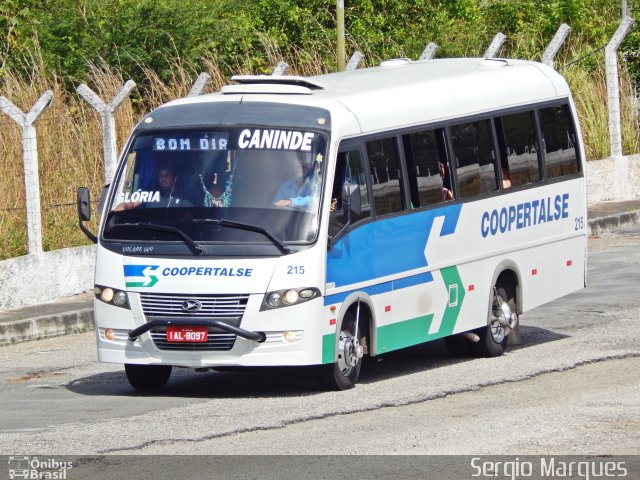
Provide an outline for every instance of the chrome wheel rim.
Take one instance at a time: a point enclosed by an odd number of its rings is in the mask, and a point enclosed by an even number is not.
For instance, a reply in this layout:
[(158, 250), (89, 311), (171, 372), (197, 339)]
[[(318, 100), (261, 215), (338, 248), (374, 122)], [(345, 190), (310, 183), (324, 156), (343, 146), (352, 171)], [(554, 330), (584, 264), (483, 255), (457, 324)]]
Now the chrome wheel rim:
[(357, 366), (359, 359), (358, 353), (359, 345), (358, 339), (354, 337), (351, 332), (343, 329), (340, 333), (338, 349), (338, 368), (344, 376), (349, 376)]

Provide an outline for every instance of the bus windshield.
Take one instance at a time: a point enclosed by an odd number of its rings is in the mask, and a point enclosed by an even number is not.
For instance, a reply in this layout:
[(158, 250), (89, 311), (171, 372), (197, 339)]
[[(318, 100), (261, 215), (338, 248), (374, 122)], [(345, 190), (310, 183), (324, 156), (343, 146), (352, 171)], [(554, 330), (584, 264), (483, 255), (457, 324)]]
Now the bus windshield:
[(146, 133), (133, 139), (118, 176), (103, 233), (104, 240), (173, 241), (184, 239), (197, 245), (218, 244), (265, 243), (274, 244), (282, 250), (283, 242), (308, 243), (315, 241), (318, 233), (320, 200), (327, 140), (325, 135), (314, 131), (234, 126), (230, 128)]

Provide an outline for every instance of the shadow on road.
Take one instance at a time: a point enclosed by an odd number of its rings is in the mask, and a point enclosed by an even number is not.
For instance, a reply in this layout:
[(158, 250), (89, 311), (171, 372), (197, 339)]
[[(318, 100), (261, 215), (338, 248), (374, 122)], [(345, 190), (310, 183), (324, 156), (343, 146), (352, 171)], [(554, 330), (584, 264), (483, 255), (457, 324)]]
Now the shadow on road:
[[(363, 366), (359, 382), (364, 383), (373, 383), (400, 376), (407, 375), (422, 371), (433, 370), (464, 362), (474, 361), (474, 357), (451, 357), (442, 339), (427, 343), (389, 353), (368, 361)], [(543, 328), (527, 326), (520, 326), (521, 341), (519, 345), (508, 346), (508, 351), (515, 351), (554, 341), (560, 340), (569, 337)]]
[[(313, 367), (283, 367), (281, 368), (248, 368), (235, 370), (196, 372), (192, 369), (174, 368), (171, 378), (167, 386), (158, 392), (146, 393), (136, 391), (129, 385), (124, 371), (103, 373), (78, 379), (68, 383), (65, 387), (73, 393), (90, 396), (169, 397), (199, 399), (222, 398), (260, 398), (312, 396), (322, 393), (315, 380)], [(404, 349), (374, 358), (365, 358), (359, 382), (366, 384), (370, 384), (397, 377), (444, 367), (462, 362), (474, 361), (474, 358), (454, 358), (450, 356), (442, 340), (437, 340), (428, 343)], [(522, 344), (508, 348), (514, 351), (566, 338), (568, 336), (537, 327), (521, 326)]]

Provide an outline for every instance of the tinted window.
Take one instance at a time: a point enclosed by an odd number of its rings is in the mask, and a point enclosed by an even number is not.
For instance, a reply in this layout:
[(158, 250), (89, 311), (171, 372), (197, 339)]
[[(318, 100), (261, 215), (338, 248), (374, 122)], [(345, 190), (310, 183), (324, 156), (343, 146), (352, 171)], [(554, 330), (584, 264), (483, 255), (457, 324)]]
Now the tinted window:
[[(357, 149), (339, 153), (337, 159), (337, 163), (332, 190), (332, 195), (330, 223), (330, 234), (334, 236), (346, 224), (349, 219), (353, 223), (370, 215), (370, 209), (367, 192), (366, 181), (366, 176), (363, 159), (360, 151)], [(360, 195), (361, 212), (359, 216), (353, 213), (346, 212), (347, 207), (342, 195), (343, 187), (344, 184), (357, 185)]]
[(451, 127), (451, 135), (454, 152), (459, 196), (463, 198), (496, 190), (497, 186), (495, 166), (495, 152), (492, 145), (490, 124), (488, 120), (484, 120)]
[(402, 187), (400, 180), (400, 174), (396, 139), (396, 137), (372, 141), (366, 144), (370, 167), (370, 171), (372, 179), (372, 187), (374, 206), (377, 215), (382, 215), (402, 211), (404, 206)]
[(407, 166), (411, 207), (418, 208), (436, 204), (453, 199), (450, 178), (448, 172), (447, 161), (443, 130), (439, 129), (408, 134), (403, 136), (403, 144)]
[[(505, 116), (497, 120), (497, 125), (501, 126), (504, 142), (502, 152), (506, 161), (502, 166), (502, 172), (503, 180), (510, 181), (511, 186), (525, 185), (541, 179), (539, 167), (533, 112), (524, 112)], [(503, 186), (509, 186), (504, 182)]]
[(567, 104), (560, 106), (547, 108), (539, 110), (544, 147), (546, 169), (548, 178), (554, 178), (577, 173), (579, 170), (576, 150), (577, 140), (575, 131)]

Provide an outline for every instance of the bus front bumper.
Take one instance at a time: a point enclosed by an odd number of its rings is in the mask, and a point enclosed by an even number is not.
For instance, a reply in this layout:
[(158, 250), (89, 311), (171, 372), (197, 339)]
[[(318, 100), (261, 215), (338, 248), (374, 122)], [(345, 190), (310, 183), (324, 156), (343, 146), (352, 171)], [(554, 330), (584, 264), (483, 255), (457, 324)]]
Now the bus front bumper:
[(129, 341), (133, 342), (141, 335), (156, 327), (175, 326), (193, 326), (214, 327), (229, 333), (234, 334), (243, 338), (257, 342), (262, 343), (266, 340), (266, 336), (264, 332), (255, 332), (239, 328), (219, 320), (197, 319), (182, 320), (180, 319), (167, 319), (165, 320), (153, 320), (148, 322), (141, 326), (129, 331), (128, 337)]

